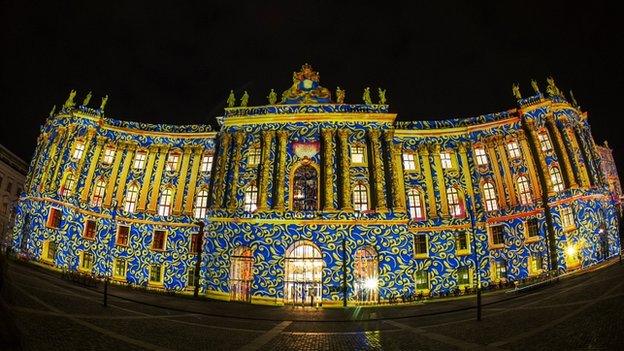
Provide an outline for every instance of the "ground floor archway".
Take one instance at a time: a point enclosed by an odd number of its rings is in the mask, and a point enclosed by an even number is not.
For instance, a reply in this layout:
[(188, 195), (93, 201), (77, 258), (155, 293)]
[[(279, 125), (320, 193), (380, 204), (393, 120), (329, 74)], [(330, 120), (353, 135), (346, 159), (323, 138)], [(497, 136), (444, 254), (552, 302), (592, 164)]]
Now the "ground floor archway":
[(322, 276), (323, 262), (320, 250), (312, 243), (308, 241), (300, 241), (295, 243), (286, 251), (285, 262), (284, 295), (285, 304), (308, 306), (313, 306), (321, 303), (322, 299)]
[(251, 285), (253, 277), (252, 269), (253, 265), (253, 259), (251, 249), (246, 247), (238, 247), (233, 251), (233, 255), (231, 256), (230, 279), (230, 300), (235, 301), (250, 302), (251, 298)]

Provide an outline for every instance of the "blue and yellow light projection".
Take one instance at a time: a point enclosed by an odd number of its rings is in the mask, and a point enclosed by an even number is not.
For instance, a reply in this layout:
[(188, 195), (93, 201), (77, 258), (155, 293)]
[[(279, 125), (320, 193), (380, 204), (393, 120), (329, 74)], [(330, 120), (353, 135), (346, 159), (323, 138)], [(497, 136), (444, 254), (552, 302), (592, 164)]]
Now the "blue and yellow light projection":
[[(106, 96), (98, 109), (89, 107), (90, 93), (80, 106), (74, 102), (76, 91), (72, 91), (60, 111), (52, 113), (43, 126), (18, 209), (12, 248), (30, 259), (52, 267), (111, 277), (115, 282), (182, 292), (199, 285), (199, 292), (211, 298), (269, 304), (339, 304), (377, 303), (398, 296), (421, 293), (434, 296), (465, 288), (523, 279), (552, 270), (560, 272), (586, 267), (619, 253), (617, 197), (612, 195), (603, 173), (586, 114), (574, 103), (569, 103), (549, 77), (545, 95), (533, 81), (534, 94), (523, 99), (516, 85), (513, 91), (519, 106), (502, 112), (464, 119), (398, 122), (386, 103), (386, 90), (377, 89), (378, 103), (373, 103), (370, 88), (365, 88), (361, 104), (344, 103), (346, 92), (338, 87), (335, 96), (320, 84), (319, 74), (306, 64), (292, 76), (292, 86), (283, 92), (280, 100), (272, 89), (266, 106), (247, 106), (249, 95), (245, 92), (238, 107), (232, 91), (216, 132), (206, 125), (176, 126), (126, 122), (105, 117)], [(205, 223), (204, 237), (199, 237), (197, 221)]]

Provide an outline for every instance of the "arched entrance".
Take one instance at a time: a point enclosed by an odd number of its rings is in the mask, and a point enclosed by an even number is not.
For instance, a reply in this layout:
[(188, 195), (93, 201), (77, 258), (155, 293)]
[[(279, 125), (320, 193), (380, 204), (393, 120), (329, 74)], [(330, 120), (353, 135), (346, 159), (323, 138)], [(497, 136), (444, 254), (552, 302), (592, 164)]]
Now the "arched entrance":
[(295, 243), (286, 251), (285, 264), (285, 287), (284, 294), (285, 304), (308, 306), (313, 306), (321, 302), (322, 296), (322, 276), (323, 262), (320, 251), (315, 245), (308, 241), (300, 241)]
[(251, 294), (251, 284), (253, 276), (252, 272), (253, 260), (251, 249), (247, 247), (237, 247), (233, 252), (231, 257), (230, 278), (230, 300), (235, 301), (250, 302)]
[(378, 299), (378, 258), (375, 249), (371, 247), (363, 247), (356, 252), (354, 266), (354, 287), (355, 291), (354, 292), (358, 303), (375, 303)]

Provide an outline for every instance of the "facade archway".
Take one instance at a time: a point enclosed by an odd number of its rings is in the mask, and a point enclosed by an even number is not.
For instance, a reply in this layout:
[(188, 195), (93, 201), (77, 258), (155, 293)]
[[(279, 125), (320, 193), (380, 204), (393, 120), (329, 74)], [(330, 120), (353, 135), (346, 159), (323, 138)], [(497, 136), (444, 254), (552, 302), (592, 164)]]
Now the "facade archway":
[(251, 302), (251, 285), (253, 278), (252, 268), (253, 266), (253, 256), (250, 248), (246, 247), (238, 247), (232, 251), (233, 253), (231, 257), (230, 276), (230, 300), (234, 301)]
[(308, 306), (312, 306), (321, 302), (322, 298), (322, 270), (324, 265), (320, 250), (312, 243), (308, 241), (298, 241), (292, 245), (286, 252), (285, 261), (284, 296), (285, 304)]
[(369, 246), (358, 249), (355, 255), (354, 270), (354, 294), (358, 303), (374, 303), (378, 301), (378, 257), (375, 249)]

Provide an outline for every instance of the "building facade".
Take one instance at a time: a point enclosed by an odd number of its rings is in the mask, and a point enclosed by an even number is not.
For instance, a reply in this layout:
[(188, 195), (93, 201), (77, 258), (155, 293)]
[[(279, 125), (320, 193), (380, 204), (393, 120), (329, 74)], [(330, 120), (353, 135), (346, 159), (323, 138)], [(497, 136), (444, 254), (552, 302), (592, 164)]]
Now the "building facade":
[[(216, 131), (205, 125), (176, 126), (135, 123), (106, 118), (103, 110), (74, 104), (74, 91), (59, 113), (52, 114), (43, 127), (18, 208), (13, 240), (14, 250), (51, 266), (107, 276), (134, 285), (183, 291), (199, 284), (199, 292), (211, 298), (269, 304), (309, 303), (336, 304), (372, 303), (411, 293), (441, 294), (452, 290), (526, 278), (550, 270), (561, 272), (588, 266), (619, 253), (617, 201), (611, 195), (586, 114), (567, 102), (550, 80), (546, 96), (537, 90), (529, 98), (518, 98), (518, 106), (507, 111), (463, 119), (399, 122), (385, 103), (385, 91), (379, 90), (380, 103), (373, 103), (367, 87), (361, 104), (344, 103), (344, 91), (338, 90), (334, 101), (329, 90), (320, 86), (318, 74), (304, 64), (278, 102), (275, 92), (269, 95), (269, 105), (248, 107), (246, 92), (237, 108), (232, 94)], [(199, 236), (197, 221), (205, 222), (204, 238)]]
[(19, 196), (22, 192), (29, 164), (0, 144), (0, 250), (4, 250), (11, 244), (12, 238), (15, 209)]

